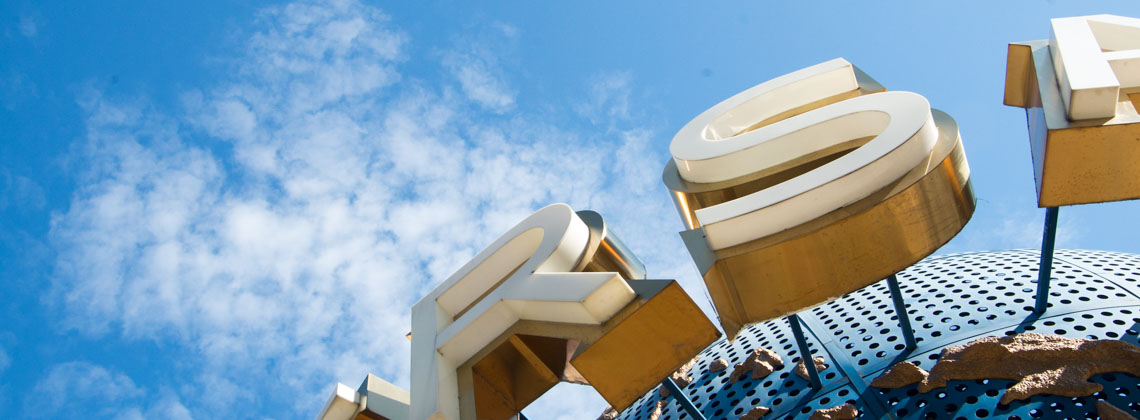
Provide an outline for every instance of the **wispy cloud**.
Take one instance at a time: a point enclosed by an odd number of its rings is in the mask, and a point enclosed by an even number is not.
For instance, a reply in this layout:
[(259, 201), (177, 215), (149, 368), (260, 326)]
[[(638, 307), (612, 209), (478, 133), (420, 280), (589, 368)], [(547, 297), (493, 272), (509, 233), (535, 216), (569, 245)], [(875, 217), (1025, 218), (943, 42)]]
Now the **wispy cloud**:
[(31, 418), (50, 418), (73, 417), (92, 418), (189, 420), (193, 418), (190, 412), (173, 392), (168, 391), (152, 392), (137, 385), (135, 381), (122, 372), (85, 361), (73, 361), (54, 365), (36, 382), (30, 393), (26, 394), (24, 416)]
[(144, 395), (144, 391), (140, 388), (127, 376), (119, 372), (110, 371), (101, 366), (86, 362), (65, 362), (64, 363), (53, 366), (42, 379), (37, 382), (33, 389), (38, 393), (60, 397), (69, 394), (80, 395), (86, 397), (113, 401), (131, 399)]
[(593, 122), (597, 123), (628, 119), (631, 117), (631, 91), (632, 75), (628, 72), (607, 72), (597, 75), (589, 90), (590, 95), (587, 101), (579, 104), (576, 109), (579, 113)]
[(132, 403), (146, 395), (145, 390), (137, 386), (133, 380), (124, 374), (89, 362), (74, 361), (53, 365), (25, 397), (25, 416), (37, 418), (54, 418), (68, 416), (95, 417), (110, 417), (125, 410), (132, 410)]
[(0, 75), (0, 105), (9, 110), (14, 110), (23, 105), (29, 102), (33, 102), (39, 98), (38, 88), (35, 83), (25, 74), (10, 69), (6, 74)]
[(0, 168), (0, 212), (11, 207), (32, 210), (37, 210), (42, 208), (46, 203), (46, 197), (42, 188), (34, 181), (29, 178), (19, 175), (12, 174), (7, 168)]
[(470, 36), (465, 36), (456, 40), (442, 55), (441, 63), (453, 79), (459, 82), (460, 90), (466, 98), (485, 109), (494, 113), (502, 114), (515, 108), (516, 92), (509, 84), (503, 62), (504, 46), (512, 45), (520, 32), (515, 26), (496, 21), (490, 28)]
[(156, 419), (179, 420), (191, 420), (194, 418), (186, 407), (175, 397), (171, 393), (166, 393), (153, 404), (144, 409), (136, 406), (130, 406), (120, 411), (114, 418), (114, 420), (143, 420)]
[(17, 27), (20, 34), (27, 38), (34, 38), (37, 36), (39, 29), (39, 25), (36, 19), (31, 16), (24, 15), (20, 17)]
[(462, 91), (466, 97), (489, 110), (498, 113), (503, 113), (512, 109), (515, 104), (515, 92), (508, 87), (502, 79), (502, 72), (494, 55), (483, 46), (471, 43), (466, 41), (462, 46), (445, 54), (443, 61), (444, 65), (459, 83)]
[[(301, 2), (265, 10), (232, 79), (183, 94), (184, 110), (157, 109), (142, 98), (110, 97), (94, 89), (81, 101), (87, 116), (87, 140), (81, 156), (90, 166), (68, 210), (53, 219), (52, 241), (59, 254), (51, 299), (66, 316), (68, 326), (87, 333), (175, 343), (195, 363), (180, 374), (194, 379), (177, 393), (190, 411), (221, 415), (237, 406), (286, 407), (284, 416), (315, 411), (335, 380), (355, 384), (369, 370), (402, 385), (407, 383), (409, 306), (505, 230), (539, 207), (558, 201), (602, 212), (631, 247), (645, 257), (656, 278), (681, 278), (689, 290), (700, 290), (675, 233), (680, 226), (658, 177), (665, 158), (653, 144), (655, 133), (627, 119), (632, 78), (595, 81), (589, 102), (597, 117), (616, 119), (595, 131), (576, 132), (522, 111), (507, 119), (493, 115), (513, 106), (512, 90), (496, 71), (495, 50), (457, 52), (442, 63), (464, 86), (465, 97), (400, 75), (407, 39), (381, 11), (350, 0), (330, 3)], [(596, 403), (570, 414), (595, 415), (605, 404)], [(474, 68), (487, 74), (464, 82), (463, 70)], [(259, 388), (258, 394), (222, 391)]]
[[(999, 206), (997, 213), (1003, 216), (998, 218), (972, 220), (955, 240), (945, 247), (939, 250), (939, 254), (985, 250), (1024, 249), (1039, 249), (1042, 244), (1045, 211), (1041, 209), (1032, 210), (1014, 209), (1007, 205), (994, 203), (987, 201), (979, 201), (979, 205)], [(1055, 245), (1057, 249), (1080, 247), (1084, 236), (1081, 219), (1071, 214), (1062, 214), (1058, 222)]]
[(8, 354), (3, 347), (0, 347), (0, 378), (4, 374), (5, 370), (9, 367), (11, 362), (11, 358)]

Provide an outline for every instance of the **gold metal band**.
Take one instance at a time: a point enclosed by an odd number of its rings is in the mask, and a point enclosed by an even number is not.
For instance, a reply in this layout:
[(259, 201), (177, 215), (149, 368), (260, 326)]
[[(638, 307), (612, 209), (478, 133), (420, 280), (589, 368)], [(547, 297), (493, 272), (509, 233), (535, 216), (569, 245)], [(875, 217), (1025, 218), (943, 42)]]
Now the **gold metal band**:
[(1110, 119), (1069, 120), (1061, 97), (1048, 40), (1011, 43), (1008, 50), (1005, 95), (1004, 104), (1026, 109), (1039, 208), (1127, 200), (1140, 198), (1140, 148), (1136, 145), (1140, 136), (1140, 88), (1121, 88), (1117, 100), (1116, 115)]
[(572, 271), (616, 273), (637, 293), (635, 299), (602, 325), (527, 321), (518, 321), (457, 369), (460, 384), (461, 418), (509, 419), (561, 381), (590, 385), (617, 410), (624, 409), (658, 384), (667, 376), (717, 339), (721, 333), (675, 280), (647, 280), (644, 265), (617, 237), (597, 212), (580, 210), (577, 214), (590, 230), (590, 236), (581, 259)]
[(673, 194), (682, 218), (690, 229), (681, 234), (702, 274), (725, 332), (731, 338), (745, 325), (793, 313), (831, 300), (891, 275), (929, 255), (959, 232), (973, 214), (975, 199), (969, 180), (969, 171), (956, 123), (945, 113), (933, 111), (940, 133), (939, 144), (930, 157), (898, 180), (862, 200), (796, 227), (739, 245), (715, 251), (710, 248), (693, 212), (785, 180), (837, 158), (858, 145), (863, 139), (848, 144), (845, 150), (831, 151), (794, 167), (711, 185), (696, 185), (682, 181), (673, 166), (667, 166), (665, 180)]

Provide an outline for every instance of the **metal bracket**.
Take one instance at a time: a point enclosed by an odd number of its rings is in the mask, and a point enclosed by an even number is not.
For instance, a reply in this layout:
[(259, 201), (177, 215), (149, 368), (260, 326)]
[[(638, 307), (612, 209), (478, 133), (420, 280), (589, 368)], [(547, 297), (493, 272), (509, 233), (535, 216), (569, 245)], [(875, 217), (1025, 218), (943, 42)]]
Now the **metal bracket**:
[(904, 340), (906, 344), (906, 351), (912, 351), (917, 349), (917, 345), (913, 330), (911, 326), (908, 313), (903, 298), (902, 292), (895, 274), (891, 274), (886, 280), (889, 288), (895, 311), (898, 317)]
[(689, 398), (687, 394), (683, 392), (679, 386), (673, 381), (671, 377), (667, 377), (663, 382), (663, 385), (669, 390), (670, 394), (675, 397), (677, 401), (688, 414), (691, 419), (696, 420), (706, 420), (706, 419)]
[(801, 361), (804, 365), (809, 375), (812, 388), (818, 390), (822, 388), (821, 380), (818, 372), (815, 368), (814, 359), (810, 350), (801, 326), (799, 316), (794, 313), (786, 318), (792, 330), (799, 349), (801, 357)]
[(1038, 315), (1043, 314), (1047, 308), (1055, 241), (1058, 215), (1058, 207), (1047, 207), (1040, 259), (1039, 273), (1034, 311)]

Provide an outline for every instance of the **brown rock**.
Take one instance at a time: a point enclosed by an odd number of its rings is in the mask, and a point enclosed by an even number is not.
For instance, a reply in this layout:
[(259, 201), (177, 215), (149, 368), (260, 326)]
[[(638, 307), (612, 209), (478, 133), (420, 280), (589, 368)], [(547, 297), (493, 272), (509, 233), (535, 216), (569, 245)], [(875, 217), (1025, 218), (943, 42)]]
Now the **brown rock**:
[(710, 364), (709, 368), (711, 372), (719, 372), (727, 369), (728, 365), (728, 361), (722, 358), (718, 358)]
[(680, 367), (680, 368), (671, 375), (671, 377), (678, 387), (683, 389), (689, 385), (694, 379), (688, 375), (694, 365), (699, 361), (700, 357), (698, 354), (688, 362)]
[(745, 372), (751, 371), (751, 379), (759, 379), (765, 377), (773, 372), (776, 366), (782, 366), (783, 362), (779, 355), (766, 348), (761, 347), (753, 350), (745, 360), (745, 361), (736, 365), (734, 370), (730, 375), (729, 379), (730, 383), (734, 383), (738, 380), (739, 376)]
[(823, 409), (816, 409), (808, 420), (851, 420), (856, 418), (859, 413), (855, 407), (848, 403), (839, 406)]
[(619, 413), (611, 406), (607, 406), (606, 410), (596, 419), (599, 420), (615, 420)]
[[(676, 370), (670, 377), (676, 384), (679, 388), (683, 389), (689, 385), (693, 381), (692, 377), (688, 375), (692, 368), (700, 359), (700, 355), (697, 355), (689, 361)], [(670, 394), (669, 390), (666, 387), (662, 386), (658, 390), (658, 395), (662, 398), (667, 398)]]
[[(794, 370), (795, 374), (805, 379), (810, 379), (807, 369), (802, 361), (798, 363)], [(817, 356), (813, 359), (814, 367), (817, 372), (824, 370), (827, 366), (825, 363), (825, 358)]]
[(1137, 420), (1135, 417), (1106, 401), (1102, 400), (1096, 401), (1097, 415), (1103, 420)]
[(739, 420), (756, 420), (770, 413), (770, 409), (768, 407), (760, 406), (756, 406), (746, 413), (739, 418)]
[(882, 388), (899, 388), (903, 387), (924, 381), (927, 377), (929, 373), (912, 363), (906, 361), (897, 363), (884, 373), (871, 382), (871, 386)]
[(946, 386), (948, 380), (1006, 379), (1020, 381), (1007, 389), (1000, 401), (1003, 405), (1039, 394), (1047, 394), (1070, 397), (1088, 396), (1104, 389), (1100, 384), (1088, 382), (1089, 377), (1102, 373), (1123, 372), (1140, 377), (1140, 347), (1118, 340), (1096, 340), (1069, 338), (1053, 335), (1028, 333), (1005, 337), (985, 337), (961, 346), (954, 346), (944, 349), (938, 362), (931, 370), (929, 376), (917, 386), (920, 393)]
[(658, 400), (655, 404), (654, 411), (651, 412), (649, 416), (649, 420), (658, 420), (662, 414), (663, 409), (667, 405), (667, 401), (663, 400)]

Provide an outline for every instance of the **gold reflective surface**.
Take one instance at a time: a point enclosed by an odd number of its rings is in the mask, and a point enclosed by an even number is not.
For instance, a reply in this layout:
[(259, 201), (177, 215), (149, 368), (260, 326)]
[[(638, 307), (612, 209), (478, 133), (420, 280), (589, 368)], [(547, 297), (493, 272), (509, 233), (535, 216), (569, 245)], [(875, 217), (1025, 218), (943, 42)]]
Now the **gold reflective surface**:
[(693, 255), (706, 255), (707, 261), (701, 270), (725, 332), (730, 338), (746, 325), (790, 314), (829, 301), (878, 281), (911, 265), (935, 251), (959, 232), (973, 214), (975, 201), (962, 148), (959, 140), (952, 153), (931, 171), (896, 194), (891, 194), (899, 185), (890, 185), (861, 201), (800, 226), (738, 246), (716, 251), (709, 249), (700, 229), (683, 232), (683, 238)]
[(1031, 88), (1029, 85), (1029, 73), (1032, 67), (1032, 54), (1030, 46), (1019, 44), (1010, 44), (1007, 51), (1007, 66), (1005, 78), (1005, 91), (1003, 103), (1008, 106), (1025, 107), (1028, 99), (1028, 93)]
[(718, 338), (720, 333), (709, 319), (674, 280), (645, 280), (645, 268), (641, 262), (608, 227), (600, 215), (591, 211), (579, 211), (578, 215), (589, 228), (590, 235), (584, 254), (573, 271), (617, 273), (636, 293), (635, 299), (603, 325), (565, 324), (548, 322), (520, 321), (503, 333), (459, 368), (461, 418), (510, 419), (560, 381), (593, 386), (611, 405), (619, 410), (631, 404)]
[[(681, 178), (673, 161), (667, 163), (663, 177), (683, 222), (688, 229), (681, 236), (702, 274), (724, 331), (731, 338), (746, 325), (790, 314), (829, 301), (873, 283), (899, 271), (932, 253), (958, 233), (974, 213), (975, 199), (969, 179), (969, 171), (956, 123), (946, 114), (933, 109), (932, 113), (940, 133), (938, 144), (928, 159), (915, 166), (907, 174), (861, 200), (801, 225), (739, 245), (715, 251), (710, 248), (695, 214), (697, 210), (729, 201), (781, 183), (835, 160), (869, 141), (871, 137), (856, 139), (776, 167), (719, 183), (692, 183)], [(857, 72), (860, 89), (811, 104), (819, 107), (855, 96), (882, 91), (882, 87), (861, 72)], [(786, 118), (811, 109), (797, 109), (781, 115)], [(749, 130), (776, 121), (767, 120), (753, 126)]]
[(616, 324), (603, 336), (570, 361), (573, 365), (616, 410), (622, 410), (659, 384), (669, 375), (718, 338), (720, 334), (712, 323), (684, 291), (676, 281), (668, 281), (667, 285), (653, 296), (642, 299), (641, 305), (627, 318)]
[(636, 298), (609, 321), (601, 325), (567, 324), (524, 320), (511, 327), (458, 371), (462, 390), (460, 397), (462, 418), (509, 419), (560, 381), (591, 385), (612, 406), (621, 411), (660, 383), (666, 377), (718, 338), (721, 334), (675, 280), (631, 280), (630, 284), (637, 294)]
[(1053, 68), (1047, 40), (1041, 40), (1010, 44), (1007, 66), (1005, 104), (1026, 108), (1039, 207), (1046, 207), (1126, 200), (1140, 198), (1140, 117), (1137, 111), (1140, 89), (1121, 89), (1117, 103), (1116, 116), (1112, 118), (1072, 121), (1068, 119)]
[(567, 362), (567, 340), (563, 339), (525, 335), (510, 335), (506, 342), (501, 344), (472, 367), (472, 374), (476, 410), (479, 419), (509, 419), (559, 382)]
[(585, 254), (574, 271), (585, 272), (617, 272), (626, 280), (646, 278), (646, 271), (644, 265), (608, 226), (598, 213), (588, 210), (575, 212), (580, 217), (590, 230), (590, 236)]

